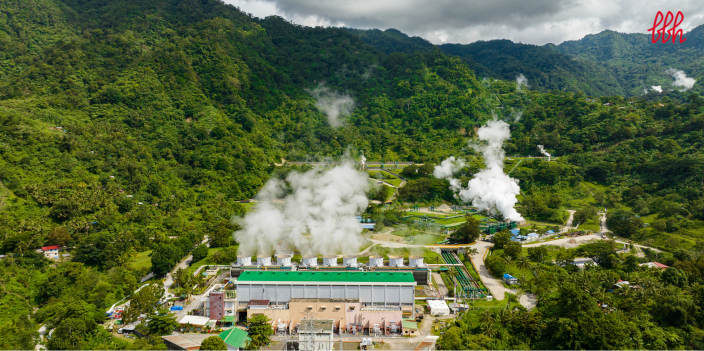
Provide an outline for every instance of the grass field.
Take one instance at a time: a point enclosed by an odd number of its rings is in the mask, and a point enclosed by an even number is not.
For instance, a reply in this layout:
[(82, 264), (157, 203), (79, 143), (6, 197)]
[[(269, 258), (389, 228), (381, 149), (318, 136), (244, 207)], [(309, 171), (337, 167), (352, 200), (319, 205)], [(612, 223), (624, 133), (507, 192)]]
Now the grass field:
[(465, 217), (455, 217), (457, 218), (439, 219), (435, 220), (436, 223), (444, 225), (462, 223), (466, 222), (466, 221)]
[(252, 202), (248, 203), (241, 203), (245, 210), (245, 212), (248, 212), (252, 210), (257, 204), (258, 203)]
[(387, 183), (394, 185), (395, 187), (399, 187), (401, 185), (402, 181), (403, 180), (396, 178), (392, 178), (394, 179), (385, 179), (384, 181)]
[[(185, 269), (189, 274), (193, 274), (199, 267), (206, 265), (214, 265), (218, 264), (213, 261), (213, 257), (215, 252), (229, 248), (209, 248), (209, 251), (207, 257), (201, 260), (196, 262), (192, 262), (190, 266)], [(236, 245), (229, 247), (232, 248), (237, 249), (238, 245)]]
[(150, 269), (151, 267), (151, 258), (149, 255), (151, 254), (152, 250), (148, 250), (140, 253), (135, 256), (130, 263), (130, 267), (135, 270), (142, 269), (147, 268), (145, 269)]
[[(424, 257), (424, 263), (429, 264), (427, 263), (433, 264), (442, 262), (440, 255), (428, 249), (424, 248), (391, 248), (379, 246), (375, 246), (370, 249), (370, 253), (383, 256), (394, 255), (404, 256), (407, 263), (407, 261), (409, 256), (416, 255)], [(359, 257), (358, 260), (359, 263), (368, 263), (368, 257)]]
[[(474, 300), (474, 302), (469, 304), (478, 307), (506, 307), (510, 294), (505, 292), (504, 299), (502, 300), (493, 299), (492, 301), (486, 301), (486, 299), (480, 299)], [(480, 308), (479, 310), (474, 310), (468, 311), (465, 313), (484, 313)], [(518, 303), (511, 302), (510, 307), (518, 305)]]

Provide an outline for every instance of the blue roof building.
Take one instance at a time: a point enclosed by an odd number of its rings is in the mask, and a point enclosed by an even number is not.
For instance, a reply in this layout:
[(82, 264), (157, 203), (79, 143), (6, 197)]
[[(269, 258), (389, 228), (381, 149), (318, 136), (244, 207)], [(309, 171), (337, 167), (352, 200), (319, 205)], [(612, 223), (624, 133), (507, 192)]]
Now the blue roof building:
[(519, 235), (520, 231), (519, 229), (513, 229), (509, 230), (510, 233), (515, 236), (518, 235)]
[(506, 284), (511, 285), (518, 284), (518, 282), (517, 278), (516, 278), (511, 275), (507, 273), (506, 273), (503, 275), (503, 279)]

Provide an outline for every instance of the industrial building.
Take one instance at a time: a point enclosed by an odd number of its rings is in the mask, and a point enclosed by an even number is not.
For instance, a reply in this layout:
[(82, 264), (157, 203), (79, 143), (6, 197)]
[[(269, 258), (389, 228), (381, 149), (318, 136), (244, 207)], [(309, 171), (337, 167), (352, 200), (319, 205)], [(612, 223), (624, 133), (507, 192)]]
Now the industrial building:
[(258, 257), (254, 263), (251, 256), (238, 256), (237, 261), (231, 267), (231, 277), (236, 278), (245, 271), (342, 271), (347, 272), (352, 270), (382, 272), (411, 272), (417, 285), (429, 285), (430, 271), (423, 261), (423, 256), (410, 256), (407, 266), (403, 256), (388, 256), (388, 265), (382, 256), (370, 256), (367, 264), (357, 262), (357, 255), (343, 256), (341, 265), (337, 256), (324, 256), (321, 263), (316, 255), (303, 256), (299, 263), (292, 262), (292, 253), (276, 254), (275, 264), (269, 256)]
[(241, 272), (236, 282), (237, 297), (236, 306), (239, 321), (262, 313), (271, 319), (277, 332), (291, 334), (297, 333), (301, 322), (307, 315), (311, 315), (316, 319), (334, 320), (335, 329), (353, 334), (362, 333), (382, 335), (401, 334), (402, 318), (412, 316), (414, 308), (416, 283), (411, 272), (403, 271), (362, 271), (358, 270), (334, 271), (299, 270), (248, 270)]

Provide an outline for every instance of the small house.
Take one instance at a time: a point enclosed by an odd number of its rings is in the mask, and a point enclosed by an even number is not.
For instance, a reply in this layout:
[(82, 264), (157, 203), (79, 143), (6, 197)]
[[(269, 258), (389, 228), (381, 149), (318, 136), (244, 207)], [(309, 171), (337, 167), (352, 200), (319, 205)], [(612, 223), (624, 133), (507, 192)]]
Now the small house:
[(418, 325), (415, 321), (411, 320), (404, 320), (403, 319), (402, 324), (403, 335), (414, 336), (418, 335), (419, 330)]
[(191, 315), (187, 315), (178, 323), (183, 327), (192, 327), (197, 330), (199, 330), (203, 328), (207, 325), (211, 318), (207, 317), (195, 316)]
[(231, 328), (219, 334), (219, 337), (224, 341), (228, 348), (228, 350), (233, 350), (237, 351), (245, 347), (247, 342), (249, 341), (248, 333), (242, 329), (236, 328)]
[(529, 233), (527, 236), (527, 240), (530, 241), (537, 240), (539, 238), (539, 234), (535, 233)]
[(430, 314), (434, 316), (444, 315), (448, 315), (450, 314), (450, 310), (448, 305), (447, 305), (446, 301), (442, 300), (427, 300), (427, 304), (429, 309), (430, 309)]
[(614, 284), (614, 288), (627, 288), (631, 285), (630, 284), (628, 281), (620, 280), (620, 279)]
[(52, 245), (54, 246), (47, 246), (41, 247), (41, 249), (45, 257), (51, 259), (58, 259), (59, 257), (59, 252), (60, 246), (56, 245)]
[(516, 278), (511, 275), (507, 273), (506, 272), (503, 276), (503, 279), (505, 283), (509, 285), (513, 285), (518, 284), (518, 282), (517, 278)]
[(670, 267), (668, 266), (658, 262), (656, 262), (652, 261), (654, 262), (649, 262), (641, 264), (639, 266), (648, 268), (652, 268), (662, 270), (663, 270)]

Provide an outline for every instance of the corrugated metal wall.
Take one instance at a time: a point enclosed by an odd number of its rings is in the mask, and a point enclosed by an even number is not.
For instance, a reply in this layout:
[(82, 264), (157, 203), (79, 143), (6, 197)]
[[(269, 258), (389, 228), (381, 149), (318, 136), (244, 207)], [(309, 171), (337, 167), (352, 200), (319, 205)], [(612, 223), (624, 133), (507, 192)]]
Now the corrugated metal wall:
[(237, 289), (239, 301), (262, 300), (270, 300), (271, 302), (284, 303), (289, 302), (291, 298), (322, 298), (345, 299), (359, 299), (363, 303), (379, 303), (384, 304), (413, 303), (414, 297), (414, 287), (410, 286), (395, 286), (391, 285), (383, 286), (356, 286), (352, 285), (342, 286), (318, 285), (268, 285), (246, 284), (238, 284)]

